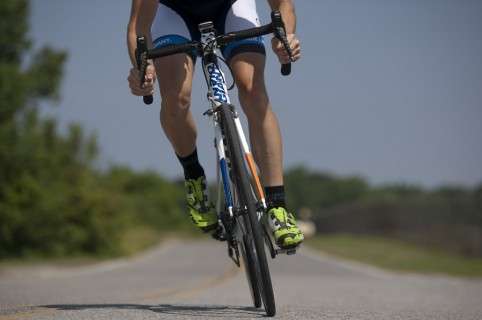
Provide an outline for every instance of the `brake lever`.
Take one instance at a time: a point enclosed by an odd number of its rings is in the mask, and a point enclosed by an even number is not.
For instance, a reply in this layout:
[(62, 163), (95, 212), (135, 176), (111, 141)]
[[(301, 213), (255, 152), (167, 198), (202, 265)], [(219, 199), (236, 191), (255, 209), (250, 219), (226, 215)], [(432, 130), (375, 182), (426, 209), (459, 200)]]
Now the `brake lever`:
[[(147, 57), (147, 46), (146, 41), (144, 36), (140, 36), (138, 37), (137, 38), (137, 47), (135, 51), (136, 60), (138, 69), (140, 73), (141, 79), (140, 85), (142, 86), (144, 84), (147, 66), (148, 66)], [(153, 100), (153, 96), (151, 95), (146, 95), (148, 96), (143, 96), (143, 100), (146, 105), (148, 105), (152, 104)]]
[[(285, 27), (284, 23), (282, 19), (281, 14), (278, 10), (274, 10), (271, 14), (272, 24), (273, 24), (274, 32), (276, 38), (281, 41), (291, 61), (293, 61), (292, 55), (293, 56), (291, 48), (289, 45), (286, 34)], [(281, 74), (285, 76), (289, 75), (291, 72), (291, 63), (285, 63), (287, 64), (282, 64), (281, 69)]]

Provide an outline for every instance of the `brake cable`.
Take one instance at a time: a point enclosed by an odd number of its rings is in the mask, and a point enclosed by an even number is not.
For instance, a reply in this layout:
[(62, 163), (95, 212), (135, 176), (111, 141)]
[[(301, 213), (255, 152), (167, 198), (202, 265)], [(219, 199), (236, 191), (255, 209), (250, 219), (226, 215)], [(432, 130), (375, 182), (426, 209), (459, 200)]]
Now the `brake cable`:
[[(232, 90), (234, 88), (235, 82), (235, 81), (232, 68), (231, 67), (224, 58), (218, 55), (217, 55), (220, 60), (223, 61), (223, 62), (228, 68), (232, 78), (232, 84), (228, 87), (228, 91)], [(226, 81), (225, 78), (224, 80)]]
[[(232, 90), (234, 87), (235, 83), (235, 79), (233, 73), (233, 71), (231, 67), (227, 62), (221, 55), (217, 54), (214, 45), (217, 41), (217, 39), (221, 38), (223, 36), (221, 35), (219, 36), (207, 43), (207, 46), (211, 47), (210, 49), (215, 53), (216, 57), (220, 59), (227, 67), (231, 75), (232, 79), (232, 84), (228, 87), (228, 91)], [(223, 75), (223, 79), (226, 83), (226, 79), (224, 77), (224, 73)]]

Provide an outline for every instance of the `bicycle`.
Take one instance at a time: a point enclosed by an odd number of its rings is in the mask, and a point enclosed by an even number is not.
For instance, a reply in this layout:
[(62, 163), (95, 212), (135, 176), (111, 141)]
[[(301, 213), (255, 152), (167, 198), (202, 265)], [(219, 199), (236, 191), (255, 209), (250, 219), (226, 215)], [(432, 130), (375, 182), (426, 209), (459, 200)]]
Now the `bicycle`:
[[(260, 222), (267, 209), (265, 197), (256, 167), (235, 108), (230, 102), (225, 78), (219, 64), (217, 49), (233, 41), (255, 37), (273, 33), (283, 44), (290, 57), (292, 57), (280, 11), (273, 11), (271, 15), (272, 23), (262, 26), (221, 35), (217, 35), (212, 22), (198, 24), (202, 40), (148, 50), (144, 37), (138, 37), (136, 54), (137, 64), (143, 80), (148, 60), (180, 53), (195, 53), (202, 57), (202, 68), (208, 88), (207, 98), (212, 106), (203, 114), (212, 118), (215, 132), (215, 148), (217, 152), (217, 193), (216, 210), (220, 224), (220, 228), (215, 236), (218, 240), (227, 241), (228, 255), (240, 268), (240, 251), (246, 273), (254, 306), (259, 309), (263, 303), (267, 316), (274, 316), (276, 312), (275, 302), (270, 273), (264, 246), (268, 247), (272, 258), (281, 253), (292, 254), (296, 253), (296, 248), (282, 249), (276, 248), (270, 231), (266, 225)], [(289, 75), (291, 71), (291, 63), (281, 65), (282, 75)], [(152, 96), (143, 96), (144, 103), (149, 104), (153, 102)]]

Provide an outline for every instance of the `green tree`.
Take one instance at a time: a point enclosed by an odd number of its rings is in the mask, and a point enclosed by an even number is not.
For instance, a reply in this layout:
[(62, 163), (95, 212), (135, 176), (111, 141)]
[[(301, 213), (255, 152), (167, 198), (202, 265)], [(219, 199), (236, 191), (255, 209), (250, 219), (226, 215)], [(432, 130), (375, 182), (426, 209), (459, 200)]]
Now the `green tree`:
[(356, 177), (351, 177), (341, 178), (325, 173), (309, 170), (304, 167), (299, 166), (291, 169), (285, 174), (288, 205), (298, 211), (301, 207), (308, 207), (315, 211), (321, 208), (328, 208), (341, 203), (353, 201), (363, 196), (368, 191), (368, 185), (362, 178)]
[(94, 162), (98, 152), (96, 136), (85, 133), (81, 125), (74, 123), (69, 125), (66, 135), (58, 133), (56, 119), (41, 116), (38, 111), (39, 103), (59, 101), (63, 67), (68, 54), (46, 47), (34, 52), (27, 36), (28, 26), (29, 2), (25, 0), (1, 0), (0, 6), (0, 257), (39, 255), (57, 256), (83, 254), (111, 255), (121, 253), (123, 236), (129, 229), (138, 226), (159, 230), (177, 228), (189, 221), (181, 208), (182, 189), (166, 181), (153, 172), (136, 173), (127, 168), (115, 167), (104, 173), (95, 169)]
[(40, 101), (55, 101), (59, 99), (59, 91), (64, 63), (67, 57), (67, 53), (46, 47), (36, 51), (31, 50), (31, 41), (27, 38), (28, 26), (29, 2), (25, 0), (2, 0), (0, 4), (0, 256), (23, 255), (35, 252), (50, 254), (62, 254), (79, 251), (94, 251), (110, 247), (115, 239), (113, 228), (117, 223), (106, 222), (109, 216), (115, 215), (116, 205), (106, 200), (108, 196), (96, 186), (94, 174), (90, 168), (97, 151), (95, 135), (86, 137), (80, 125), (72, 124), (66, 137), (58, 134), (55, 120), (40, 117), (37, 110)]
[[(0, 179), (2, 185), (15, 179), (21, 169), (15, 159), (18, 142), (22, 137), (20, 136), (21, 126), (32, 126), (37, 119), (35, 108), (40, 100), (53, 100), (59, 98), (59, 86), (62, 75), (63, 65), (67, 56), (65, 52), (53, 50), (45, 47), (36, 52), (31, 51), (30, 41), (27, 37), (28, 25), (29, 3), (25, 0), (2, 0), (0, 4), (0, 139), (1, 143), (0, 150)], [(31, 57), (31, 63), (26, 67), (24, 62), (27, 56)], [(2, 195), (0, 190), (0, 201)]]

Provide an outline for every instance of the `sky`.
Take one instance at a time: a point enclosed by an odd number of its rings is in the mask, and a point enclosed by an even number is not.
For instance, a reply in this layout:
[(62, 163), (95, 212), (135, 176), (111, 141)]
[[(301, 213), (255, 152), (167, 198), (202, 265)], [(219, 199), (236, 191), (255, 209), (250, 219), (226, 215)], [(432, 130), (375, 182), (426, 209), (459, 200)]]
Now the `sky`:
[[(443, 184), (474, 185), (482, 182), (482, 0), (299, 0), (295, 2), (298, 21), (297, 34), (302, 44), (302, 58), (293, 65), (291, 77), (282, 77), (274, 54), (269, 49), (267, 55), (266, 80), (271, 102), (280, 122), (284, 143), (284, 163), (287, 168), (299, 165), (340, 175), (359, 175), (376, 184), (399, 182), (433, 187)], [(82, 123), (87, 130), (96, 132), (101, 150), (99, 166), (106, 167), (111, 164), (124, 164), (140, 170), (152, 169), (169, 178), (182, 176), (180, 166), (159, 125), (160, 96), (157, 92), (153, 106), (146, 107), (140, 99), (130, 94), (126, 80), (130, 66), (126, 48), (125, 37), (130, 7), (130, 0), (77, 1), (53, 0), (31, 0), (31, 35), (35, 49), (47, 45), (68, 51), (60, 104), (43, 106), (44, 113), (55, 115), (64, 129), (72, 121)], [(198, 65), (193, 85), (192, 110), (198, 125), (198, 152), (210, 179), (215, 175), (212, 123), (201, 115), (209, 107), (205, 97), (206, 88)], [(258, 12), (262, 21), (269, 22), (269, 8), (266, 1), (257, 0)], [(231, 92), (231, 101), (237, 102), (236, 92)]]

